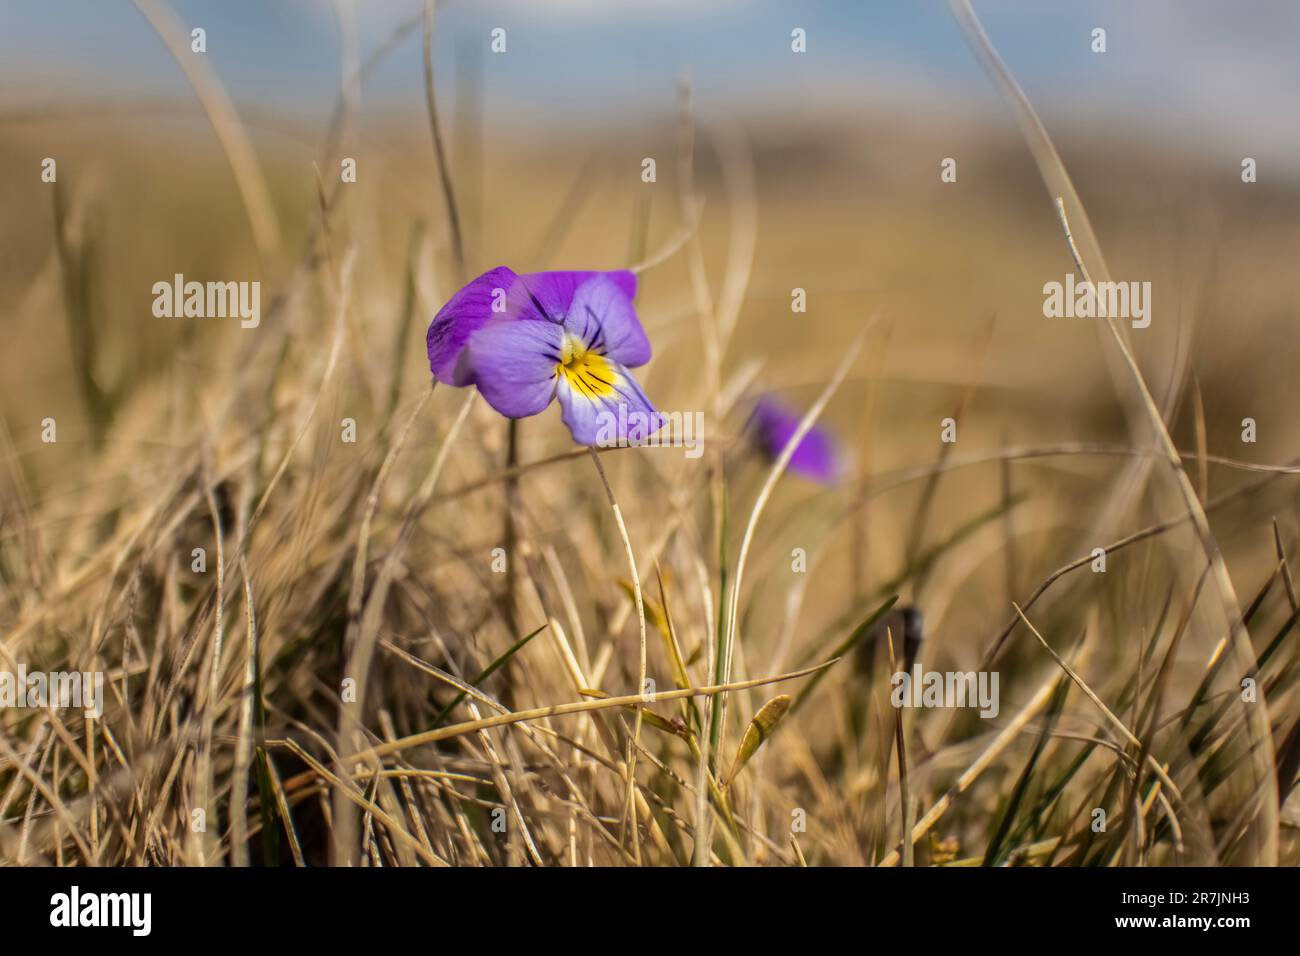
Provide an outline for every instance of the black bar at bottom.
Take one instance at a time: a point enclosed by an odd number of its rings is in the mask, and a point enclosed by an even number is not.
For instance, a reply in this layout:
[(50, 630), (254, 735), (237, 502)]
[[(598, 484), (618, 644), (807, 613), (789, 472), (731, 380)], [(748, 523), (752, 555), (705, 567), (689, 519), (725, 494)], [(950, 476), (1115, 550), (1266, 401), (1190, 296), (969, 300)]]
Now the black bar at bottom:
[(7, 945), (39, 937), (103, 938), (131, 945), (149, 940), (170, 943), (320, 943), (373, 942), (401, 928), (435, 945), (498, 946), (516, 932), (535, 946), (550, 937), (575, 944), (674, 948), (674, 938), (725, 941), (728, 949), (749, 939), (768, 945), (792, 932), (850, 933), (868, 946), (884, 941), (984, 940), (996, 946), (1028, 933), (1043, 943), (1126, 937), (1182, 940), (1194, 934), (1224, 942), (1260, 931), (1285, 932), (1295, 921), (1294, 871), (1258, 869), (950, 869), (550, 870), (310, 870), (14, 869), (0, 869), (0, 913)]

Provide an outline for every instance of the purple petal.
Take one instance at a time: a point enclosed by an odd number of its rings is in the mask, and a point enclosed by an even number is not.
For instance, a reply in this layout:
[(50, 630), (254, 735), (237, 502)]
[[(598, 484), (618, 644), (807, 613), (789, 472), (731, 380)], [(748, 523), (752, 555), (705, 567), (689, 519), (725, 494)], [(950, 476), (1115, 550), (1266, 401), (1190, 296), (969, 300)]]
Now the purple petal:
[[(819, 483), (830, 485), (837, 482), (840, 470), (838, 451), (834, 441), (826, 430), (815, 426), (803, 437), (787, 465), (789, 470)], [(765, 396), (756, 403), (752, 419), (759, 448), (771, 459), (778, 458), (797, 430), (802, 416), (788, 409), (769, 396)]]
[(474, 379), (474, 369), (460, 359), (470, 336), (494, 320), (510, 317), (511, 308), (515, 303), (509, 293), (519, 285), (520, 277), (507, 267), (497, 267), (483, 274), (458, 291), (439, 311), (431, 323), (427, 333), (426, 342), (431, 373), (440, 380), (456, 386), (471, 384)]
[(470, 337), (465, 363), (472, 368), (475, 382), (480, 392), (492, 407), (506, 417), (521, 418), (537, 414), (547, 407), (555, 396), (557, 369), (564, 334), (563, 329), (556, 324), (542, 321), (505, 321), (492, 323), (481, 328)]
[(637, 285), (635, 273), (625, 270), (607, 272), (587, 271), (568, 271), (563, 270), (525, 274), (519, 277), (529, 293), (546, 312), (546, 317), (561, 322), (569, 315), (575, 295), (580, 287), (591, 279), (603, 276), (609, 278), (630, 302), (635, 297)]
[(569, 376), (560, 374), (557, 390), (564, 423), (568, 426), (575, 441), (580, 444), (608, 446), (642, 441), (662, 427), (662, 419), (631, 374), (619, 363), (606, 361), (600, 372), (600, 381), (608, 386), (589, 387)]
[(612, 277), (616, 275), (629, 276), (635, 287), (635, 277), (631, 272), (597, 274), (582, 284), (574, 294), (565, 323), (567, 329), (610, 359), (627, 367), (637, 367), (649, 361), (651, 356), (651, 346), (640, 323), (630, 298), (622, 287)]

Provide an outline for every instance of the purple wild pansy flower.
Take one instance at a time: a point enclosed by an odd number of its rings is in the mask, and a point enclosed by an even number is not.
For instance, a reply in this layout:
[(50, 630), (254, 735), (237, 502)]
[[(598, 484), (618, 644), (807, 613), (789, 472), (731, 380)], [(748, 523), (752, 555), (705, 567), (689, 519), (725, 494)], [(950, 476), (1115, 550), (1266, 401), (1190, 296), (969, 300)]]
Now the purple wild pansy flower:
[[(826, 430), (813, 426), (802, 439), (789, 460), (788, 470), (824, 485), (836, 484), (840, 476), (839, 454), (835, 442)], [(774, 460), (779, 457), (798, 428), (802, 415), (788, 408), (772, 397), (764, 395), (757, 400), (751, 417), (751, 421), (757, 445), (766, 456)]]
[(578, 443), (588, 445), (641, 440), (659, 428), (659, 415), (627, 369), (648, 363), (652, 351), (632, 304), (636, 291), (636, 276), (630, 272), (557, 271), (520, 275), (500, 266), (480, 276), (458, 291), (433, 319), (426, 340), (431, 371), (437, 379), (456, 386), (475, 385), (494, 410), (511, 419), (537, 415), (558, 397), (563, 420)]

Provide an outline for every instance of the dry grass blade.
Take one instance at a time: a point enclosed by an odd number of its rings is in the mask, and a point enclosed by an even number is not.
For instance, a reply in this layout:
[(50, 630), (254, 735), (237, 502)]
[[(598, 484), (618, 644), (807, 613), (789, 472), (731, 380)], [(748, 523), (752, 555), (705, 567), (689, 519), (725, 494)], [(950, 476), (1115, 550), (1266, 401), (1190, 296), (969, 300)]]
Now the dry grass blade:
[[(903, 826), (901, 839), (902, 847), (902, 867), (909, 868), (914, 865), (914, 842), (907, 838), (912, 829), (912, 813), (908, 782), (908, 772), (902, 708), (894, 707), (894, 726), (898, 761), (899, 783), (900, 817)], [(887, 646), (891, 673), (897, 673), (897, 664), (892, 629), (886, 628)]]
[(134, 0), (136, 6), (158, 33), (193, 88), (209, 118), (226, 155), (241, 195), (257, 247), (264, 260), (274, 253), (279, 242), (279, 229), (269, 189), (257, 161), (256, 155), (232, 102), (204, 56), (193, 56), (186, 41), (187, 31), (165, 0)]
[[(431, 743), (460, 736), (483, 729), (548, 718), (631, 706), (640, 708), (647, 705), (645, 694), (633, 694), (524, 710), (452, 725), (372, 747), (355, 755), (355, 760), (367, 760)], [(836, 663), (834, 659), (820, 664), (774, 676), (714, 685), (656, 692), (654, 702), (706, 696), (793, 680), (810, 675)]]

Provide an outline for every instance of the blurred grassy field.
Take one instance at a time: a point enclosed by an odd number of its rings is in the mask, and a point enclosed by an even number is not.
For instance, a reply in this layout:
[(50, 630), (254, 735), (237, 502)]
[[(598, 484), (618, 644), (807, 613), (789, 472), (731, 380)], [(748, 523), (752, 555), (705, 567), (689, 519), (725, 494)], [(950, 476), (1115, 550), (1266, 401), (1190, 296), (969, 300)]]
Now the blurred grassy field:
[[(23, 863), (891, 864), (906, 823), (918, 822), (915, 863), (1042, 864), (1296, 863), (1297, 664), (1296, 601), (1289, 563), (1299, 531), (1295, 474), (1243, 469), (1300, 459), (1290, 229), (1300, 208), (1296, 183), (1241, 184), (1236, 159), (1151, 144), (1137, 131), (1059, 141), (1116, 278), (1152, 282), (1155, 320), (1133, 346), (1223, 550), (1258, 663), (1233, 650), (1204, 552), (1160, 463), (1139, 487), (1120, 483), (1136, 457), (1097, 322), (1042, 317), (1042, 286), (1074, 269), (1051, 204), (1024, 145), (1009, 127), (937, 129), (885, 115), (855, 122), (812, 115), (793, 127), (678, 115), (669, 90), (657, 115), (612, 135), (541, 140), (449, 124), (450, 174), (463, 217), (466, 269), (619, 268), (646, 260), (637, 305), (656, 353), (640, 380), (659, 408), (706, 411), (708, 453), (694, 462), (673, 449), (603, 453), (647, 603), (647, 675), (671, 689), (675, 641), (693, 688), (719, 683), (714, 659), (743, 535), (769, 467), (740, 436), (749, 401), (768, 390), (807, 410), (863, 328), (866, 344), (822, 416), (853, 462), (845, 483), (827, 491), (787, 475), (759, 518), (740, 588), (732, 680), (760, 679), (826, 660), (890, 596), (924, 611), (926, 668), (975, 670), (1019, 606), (1133, 737), (1126, 737), (1020, 624), (998, 657), (1002, 712), (991, 722), (951, 711), (903, 712), (907, 795), (902, 800), (887, 681), (844, 658), (824, 674), (730, 692), (717, 754), (707, 754), (709, 699), (589, 710), (492, 726), (491, 715), (639, 692), (640, 634), (622, 543), (597, 473), (552, 412), (521, 422), (512, 470), (505, 423), (468, 392), (429, 386), (423, 331), (461, 280), (424, 117), (365, 121), (331, 151), (316, 132), (248, 113), (280, 240), (259, 253), (229, 165), (197, 106), (10, 117), (0, 122), (0, 290), (6, 346), (0, 353), (0, 626), (5, 664), (106, 671), (111, 693), (102, 722), (70, 712), (0, 711), (0, 860)], [(153, 317), (151, 285), (178, 273), (195, 280), (261, 280), (262, 323)], [(725, 793), (720, 788), (750, 719), (767, 699), (812, 688)], [(1173, 526), (1109, 553), (1106, 575), (1060, 567), (1163, 521)], [(339, 156), (357, 159), (358, 182), (338, 184)], [(1236, 688), (1254, 672), (1261, 699), (1243, 704)], [(958, 183), (939, 182), (943, 157), (958, 157)], [(39, 182), (44, 156), (58, 157), (58, 183)], [(657, 182), (640, 182), (642, 158), (657, 158)], [(939, 442), (945, 417), (957, 419), (957, 444)], [(1240, 442), (1244, 417), (1258, 421), (1258, 443)], [(807, 290), (808, 312), (791, 313), (793, 288)], [(57, 420), (57, 443), (40, 441), (44, 418)], [(340, 441), (342, 419), (356, 420), (356, 444)], [(208, 571), (190, 570), (195, 547), (207, 549)], [(497, 547), (508, 547), (508, 573), (493, 573)], [(807, 551), (808, 573), (791, 570), (794, 548)]]

